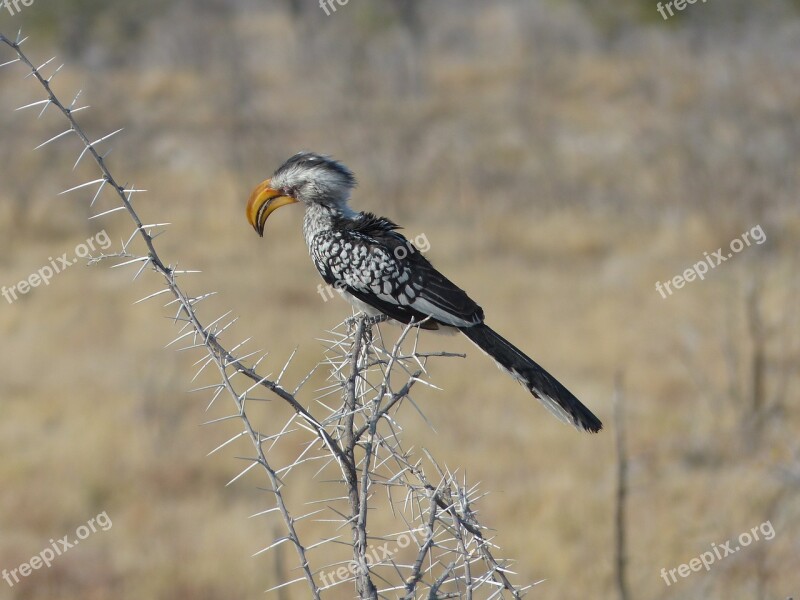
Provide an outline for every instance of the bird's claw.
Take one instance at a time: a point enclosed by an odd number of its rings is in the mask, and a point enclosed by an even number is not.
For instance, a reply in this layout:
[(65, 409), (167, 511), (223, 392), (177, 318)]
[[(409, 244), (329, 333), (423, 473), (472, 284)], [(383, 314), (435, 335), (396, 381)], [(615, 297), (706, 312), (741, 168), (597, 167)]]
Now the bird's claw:
[(344, 319), (349, 332), (351, 332), (363, 318), (365, 329), (370, 328), (374, 325), (383, 322), (388, 321), (389, 317), (383, 314), (372, 316), (365, 315), (365, 313), (360, 313)]

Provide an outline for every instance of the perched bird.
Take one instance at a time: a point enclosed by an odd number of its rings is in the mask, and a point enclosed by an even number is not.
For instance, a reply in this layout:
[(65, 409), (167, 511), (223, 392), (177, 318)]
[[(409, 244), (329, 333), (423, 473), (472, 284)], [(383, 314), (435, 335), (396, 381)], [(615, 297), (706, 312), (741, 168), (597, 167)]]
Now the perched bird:
[(603, 427), (601, 421), (555, 378), (530, 358), (484, 323), (484, 311), (464, 291), (445, 277), (398, 231), (399, 227), (391, 221), (368, 212), (357, 212), (348, 206), (350, 194), (356, 183), (353, 173), (341, 163), (323, 155), (302, 152), (293, 156), (253, 190), (246, 208), (247, 219), (261, 237), (269, 214), (282, 206), (299, 202), (305, 206), (303, 233), (312, 259), (321, 276), (357, 308), (371, 315), (384, 315), (401, 323), (420, 322), (425, 329), (456, 329), (465, 335), (525, 387), (561, 420), (588, 431), (597, 432)]

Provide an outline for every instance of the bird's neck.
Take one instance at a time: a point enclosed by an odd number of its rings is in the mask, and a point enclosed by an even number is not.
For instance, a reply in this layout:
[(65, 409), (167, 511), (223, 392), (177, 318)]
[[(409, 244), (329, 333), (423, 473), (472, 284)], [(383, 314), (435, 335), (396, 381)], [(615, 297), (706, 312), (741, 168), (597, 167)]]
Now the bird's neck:
[(304, 218), (303, 231), (306, 243), (310, 246), (312, 240), (318, 233), (334, 229), (335, 221), (343, 218), (348, 219), (352, 219), (357, 217), (359, 213), (351, 209), (346, 203), (334, 208), (316, 203), (307, 205)]

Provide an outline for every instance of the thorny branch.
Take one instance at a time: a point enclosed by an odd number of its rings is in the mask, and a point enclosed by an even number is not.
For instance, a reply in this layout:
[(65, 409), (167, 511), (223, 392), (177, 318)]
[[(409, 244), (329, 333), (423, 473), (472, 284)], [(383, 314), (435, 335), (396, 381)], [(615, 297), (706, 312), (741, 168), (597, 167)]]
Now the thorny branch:
[[(0, 67), (20, 62), (43, 89), (47, 98), (19, 108), (42, 107), (40, 116), (53, 105), (70, 126), (38, 147), (71, 135), (76, 135), (84, 146), (74, 167), (88, 154), (100, 170), (100, 177), (61, 192), (65, 193), (97, 186), (91, 205), (110, 187), (121, 204), (90, 218), (97, 218), (119, 211), (127, 212), (136, 227), (119, 253), (94, 257), (93, 262), (108, 259), (120, 260), (112, 267), (139, 266), (135, 279), (148, 267), (163, 278), (164, 288), (138, 302), (168, 294), (173, 297), (166, 305), (178, 305), (174, 320), (183, 324), (171, 345), (184, 339), (192, 342), (181, 350), (198, 349), (204, 351), (196, 377), (213, 363), (219, 372), (219, 383), (198, 389), (214, 391), (210, 406), (224, 392), (234, 401), (235, 414), (209, 422), (239, 419), (243, 430), (210, 452), (214, 453), (242, 436), (248, 438), (256, 454), (231, 483), (258, 465), (265, 471), (276, 506), (257, 514), (279, 513), (287, 533), (256, 554), (276, 548), (288, 540), (296, 548), (302, 576), (275, 586), (274, 590), (305, 580), (314, 599), (319, 599), (323, 591), (353, 581), (360, 598), (387, 598), (391, 592), (402, 592), (405, 598), (472, 598), (474, 592), (486, 586), (486, 598), (520, 597), (527, 588), (515, 587), (507, 577), (507, 562), (494, 559), (492, 539), (487, 539), (472, 506), (481, 496), (454, 472), (441, 469), (426, 451), (427, 463), (438, 473), (438, 483), (433, 484), (425, 474), (424, 459), (415, 458), (410, 450), (403, 449), (398, 411), (408, 402), (424, 417), (410, 395), (417, 383), (432, 386), (424, 380), (428, 358), (463, 356), (442, 352), (419, 352), (419, 326), (407, 325), (389, 351), (375, 319), (361, 315), (331, 330), (326, 360), (333, 383), (316, 401), (328, 414), (319, 420), (296, 396), (310, 376), (310, 372), (292, 392), (279, 383), (288, 363), (275, 381), (256, 372), (265, 355), (249, 366), (243, 362), (260, 352), (238, 356), (234, 354), (248, 339), (229, 350), (219, 340), (236, 319), (225, 322), (230, 312), (205, 325), (196, 312), (199, 302), (212, 295), (188, 296), (178, 284), (178, 277), (193, 271), (179, 270), (161, 259), (154, 241), (168, 223), (145, 224), (133, 206), (133, 195), (144, 191), (118, 184), (97, 147), (121, 131), (117, 130), (92, 142), (74, 116), (86, 107), (75, 108), (80, 92), (69, 106), (61, 102), (50, 86), (60, 67), (47, 79), (42, 71), (53, 59), (36, 67), (23, 52), (21, 34), (14, 41), (0, 34), (0, 42), (13, 50), (17, 57)], [(347, 577), (340, 576), (342, 560), (312, 570), (309, 554), (319, 547), (335, 548), (338, 534), (310, 545), (301, 544), (297, 523), (327, 510), (335, 516), (330, 520), (318, 518), (317, 523), (331, 522), (338, 528), (349, 526), (353, 537)], [(295, 468), (302, 469), (320, 459), (325, 464), (308, 478), (317, 480), (333, 462), (343, 478), (332, 483), (341, 486), (334, 497), (306, 502), (326, 507), (297, 517), (285, 493), (286, 479)], [(265, 388), (289, 405), (295, 414), (277, 433), (266, 436), (253, 426), (246, 410), (248, 395), (256, 388)], [(303, 438), (301, 453), (290, 465), (276, 469), (267, 457), (274, 445), (295, 431), (310, 432), (312, 438)], [(387, 490), (385, 514), (403, 520), (403, 532), (376, 535), (377, 524), (368, 525), (368, 514), (380, 508), (377, 485)], [(253, 383), (243, 391), (238, 391), (232, 380), (239, 373)], [(136, 238), (142, 241), (147, 252), (138, 256), (129, 249)], [(382, 557), (370, 552), (369, 542), (382, 542)], [(331, 393), (340, 399), (340, 405), (327, 406), (322, 400)], [(395, 501), (393, 490), (403, 490), (403, 501)], [(374, 582), (378, 580), (387, 584), (379, 590)], [(395, 387), (392, 374), (403, 380)], [(321, 444), (322, 454), (311, 452)], [(301, 426), (292, 430), (293, 421)]]

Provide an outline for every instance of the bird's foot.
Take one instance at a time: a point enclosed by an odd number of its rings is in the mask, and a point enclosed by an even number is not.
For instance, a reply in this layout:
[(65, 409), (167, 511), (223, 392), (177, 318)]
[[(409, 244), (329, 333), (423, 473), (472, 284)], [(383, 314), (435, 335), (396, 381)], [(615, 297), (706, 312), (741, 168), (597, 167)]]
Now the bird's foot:
[(388, 321), (389, 317), (383, 314), (372, 316), (367, 315), (364, 313), (360, 313), (345, 319), (345, 324), (348, 328), (348, 332), (353, 332), (361, 320), (364, 320), (365, 329), (371, 328), (374, 325), (383, 322)]
[(371, 347), (373, 340), (373, 325), (390, 320), (388, 316), (382, 314), (373, 316), (367, 315), (364, 312), (346, 319), (348, 334), (353, 335), (357, 332), (359, 324), (363, 319), (362, 339), (366, 347)]
[(365, 327), (371, 327), (376, 324), (390, 320), (388, 316), (384, 314), (372, 316), (365, 318)]

